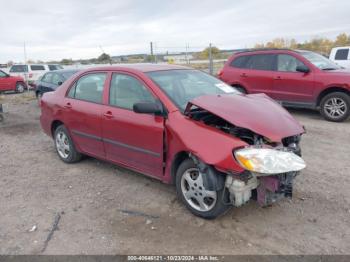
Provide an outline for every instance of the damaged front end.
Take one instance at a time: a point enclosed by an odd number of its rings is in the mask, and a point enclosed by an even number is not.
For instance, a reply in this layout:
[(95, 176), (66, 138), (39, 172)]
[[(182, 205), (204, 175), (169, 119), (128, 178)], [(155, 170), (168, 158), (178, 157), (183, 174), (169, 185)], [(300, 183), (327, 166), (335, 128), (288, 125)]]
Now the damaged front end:
[[(304, 129), (297, 127), (294, 135), (290, 135), (293, 131), (289, 131), (289, 136), (277, 138), (276, 132), (273, 132), (273, 139), (267, 137), (269, 133), (259, 134), (252, 130), (245, 127), (239, 126), (235, 123), (213, 113), (194, 104), (190, 104), (186, 110), (187, 116), (208, 126), (213, 127), (221, 131), (240, 139), (247, 144), (245, 147), (232, 149), (232, 156), (235, 160), (244, 170), (243, 172), (227, 171), (224, 184), (225, 190), (229, 190), (230, 204), (238, 207), (243, 205), (251, 199), (255, 199), (262, 206), (267, 206), (285, 197), (292, 197), (294, 179), (306, 165), (301, 156), (301, 150), (299, 145), (302, 133), (304, 133)], [(268, 131), (268, 124), (263, 128)], [(264, 121), (264, 119), (257, 119), (257, 121)], [(275, 131), (276, 127), (270, 128)]]

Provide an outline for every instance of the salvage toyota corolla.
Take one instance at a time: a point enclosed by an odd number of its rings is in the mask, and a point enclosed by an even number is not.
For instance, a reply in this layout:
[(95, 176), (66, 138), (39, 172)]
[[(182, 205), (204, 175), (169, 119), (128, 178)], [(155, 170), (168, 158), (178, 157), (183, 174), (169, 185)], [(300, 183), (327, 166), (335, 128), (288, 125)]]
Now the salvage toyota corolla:
[(84, 154), (121, 165), (168, 183), (175, 183), (178, 196), (190, 211), (196, 215), (205, 218), (214, 218), (223, 213), (231, 206), (239, 207), (254, 198), (262, 206), (270, 205), (281, 198), (292, 196), (293, 180), (305, 166), (299, 145), (304, 129), (288, 112), (264, 94), (245, 95), (215, 78), (197, 70), (173, 65), (127, 65), (89, 69), (75, 75), (54, 92), (46, 93), (41, 100), (41, 124), (44, 131), (54, 139), (54, 144), (60, 159), (67, 163), (78, 162)]

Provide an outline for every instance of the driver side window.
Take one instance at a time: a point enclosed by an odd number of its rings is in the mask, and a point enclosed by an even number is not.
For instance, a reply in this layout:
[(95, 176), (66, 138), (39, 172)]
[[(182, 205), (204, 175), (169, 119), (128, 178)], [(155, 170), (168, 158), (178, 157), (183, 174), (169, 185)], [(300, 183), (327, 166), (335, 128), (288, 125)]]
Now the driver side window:
[(141, 82), (134, 77), (124, 74), (118, 74), (114, 73), (112, 77), (109, 96), (109, 104), (113, 106), (118, 106), (116, 107), (124, 108), (129, 110), (133, 110), (133, 104), (140, 102), (155, 102), (155, 99), (148, 89), (148, 88), (144, 86)]
[(306, 66), (302, 62), (293, 56), (284, 54), (279, 54), (277, 58), (277, 70), (283, 72), (297, 72), (296, 68), (299, 66)]

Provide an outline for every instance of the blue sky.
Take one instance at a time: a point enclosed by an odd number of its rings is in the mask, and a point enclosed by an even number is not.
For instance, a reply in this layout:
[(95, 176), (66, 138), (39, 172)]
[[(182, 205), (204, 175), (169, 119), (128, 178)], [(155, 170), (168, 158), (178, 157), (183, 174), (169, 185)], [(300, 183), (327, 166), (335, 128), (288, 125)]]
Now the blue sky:
[(1, 37), (0, 42), (0, 64), (9, 60), (18, 61), (23, 61), (23, 42), (26, 42), (28, 59), (45, 60), (68, 58), (75, 59), (97, 57), (101, 52), (100, 46), (108, 53), (114, 55), (149, 52), (149, 41), (156, 42), (156, 51), (184, 51), (187, 43), (192, 50), (203, 49), (210, 42), (222, 49), (227, 48), (240, 48), (251, 47), (258, 42), (264, 42), (277, 37), (295, 38), (300, 41), (308, 40), (313, 37), (325, 37), (334, 38), (338, 34), (342, 32), (350, 33), (350, 21), (349, 17), (350, 1), (346, 0), (331, 1), (327, 0), (310, 0), (306, 1), (296, 0), (247, 0), (243, 1), (235, 0), (200, 0), (171, 0), (124, 1), (112, 0), (54, 0), (36, 1), (0, 0), (1, 7), (0, 24)]

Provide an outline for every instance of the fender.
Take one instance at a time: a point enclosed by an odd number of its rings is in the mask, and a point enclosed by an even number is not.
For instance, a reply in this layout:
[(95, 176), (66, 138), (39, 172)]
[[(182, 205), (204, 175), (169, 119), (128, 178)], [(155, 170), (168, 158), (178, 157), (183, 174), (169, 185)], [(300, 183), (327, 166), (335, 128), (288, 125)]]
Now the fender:
[[(194, 121), (186, 117), (177, 111), (168, 114), (168, 120), (165, 124), (167, 149), (166, 166), (163, 181), (170, 184), (172, 180), (172, 166), (179, 152), (187, 152), (199, 159), (208, 166), (211, 167), (207, 173), (213, 173), (215, 176), (217, 172), (230, 173), (240, 173), (245, 170), (235, 161), (233, 154), (234, 149), (244, 147), (249, 145), (238, 138), (222, 132), (213, 127), (208, 126), (202, 123)], [(186, 125), (182, 124), (183, 121), (189, 122)]]
[(225, 185), (225, 174), (223, 174), (214, 169), (213, 167), (206, 164), (199, 159), (195, 156), (191, 154), (190, 155), (190, 156), (198, 167), (202, 175), (203, 180), (203, 184), (206, 190), (215, 191), (217, 191), (223, 189)]

